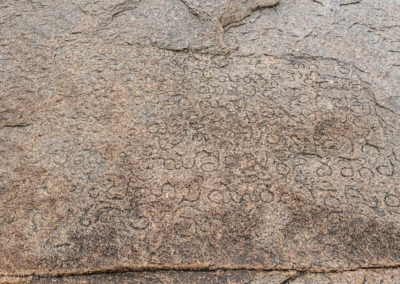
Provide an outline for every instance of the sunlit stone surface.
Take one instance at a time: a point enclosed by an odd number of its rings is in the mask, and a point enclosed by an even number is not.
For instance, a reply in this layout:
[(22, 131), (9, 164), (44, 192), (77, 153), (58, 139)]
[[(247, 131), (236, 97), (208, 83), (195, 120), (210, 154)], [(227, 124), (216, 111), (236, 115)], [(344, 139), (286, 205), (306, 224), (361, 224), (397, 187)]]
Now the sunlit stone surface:
[[(30, 281), (42, 283), (49, 281), (127, 281), (204, 282), (309, 283), (373, 281), (400, 281), (397, 270), (388, 270), (400, 263), (400, 2), (371, 0), (229, 0), (219, 1), (177, 0), (25, 1), (1, 0), (0, 10), (0, 281)], [(95, 276), (73, 274), (107, 273)], [(146, 271), (120, 274), (125, 271)], [(62, 274), (63, 278), (50, 278)]]

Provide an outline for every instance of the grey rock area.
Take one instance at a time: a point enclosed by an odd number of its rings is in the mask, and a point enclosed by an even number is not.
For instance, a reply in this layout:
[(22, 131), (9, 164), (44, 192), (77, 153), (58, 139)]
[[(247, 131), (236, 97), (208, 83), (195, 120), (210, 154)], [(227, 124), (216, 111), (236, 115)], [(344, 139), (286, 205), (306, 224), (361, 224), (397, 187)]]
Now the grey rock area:
[(400, 0), (354, 0), (100, 0), (92, 1), (0, 0), (0, 282), (66, 283), (124, 281), (128, 283), (155, 282), (290, 283), (399, 283), (400, 251)]

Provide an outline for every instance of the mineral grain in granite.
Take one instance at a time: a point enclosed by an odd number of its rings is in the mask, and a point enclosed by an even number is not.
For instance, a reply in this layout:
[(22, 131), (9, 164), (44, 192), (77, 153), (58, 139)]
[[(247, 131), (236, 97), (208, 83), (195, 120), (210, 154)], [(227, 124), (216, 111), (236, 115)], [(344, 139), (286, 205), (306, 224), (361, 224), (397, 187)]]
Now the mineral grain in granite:
[(118, 281), (132, 283), (144, 281), (186, 282), (323, 283), (337, 282), (362, 283), (399, 283), (400, 251), (400, 1), (396, 0), (88, 0), (0, 0), (0, 282)]

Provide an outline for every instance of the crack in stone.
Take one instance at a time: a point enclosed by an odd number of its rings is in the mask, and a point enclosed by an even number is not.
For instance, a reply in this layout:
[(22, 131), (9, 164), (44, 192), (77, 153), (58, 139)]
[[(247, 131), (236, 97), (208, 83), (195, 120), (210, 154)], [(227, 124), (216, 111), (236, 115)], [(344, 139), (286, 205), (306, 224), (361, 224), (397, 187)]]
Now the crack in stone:
[(189, 5), (186, 1), (187, 0), (178, 0), (185, 5), (189, 12), (200, 20), (202, 20), (198, 11), (197, 11)]
[(262, 1), (264, 0), (252, 1), (247, 5), (243, 5), (242, 3), (238, 4), (239, 1), (231, 0), (225, 9), (224, 13), (221, 17), (220, 21), (223, 28), (231, 24), (237, 23), (247, 18), (252, 15), (256, 11), (277, 6), (280, 2), (280, 0)]
[(110, 268), (104, 268), (88, 270), (67, 272), (62, 271), (51, 273), (41, 273), (11, 274), (0, 274), (0, 277), (27, 277), (46, 278), (72, 276), (84, 276), (104, 274), (113, 274), (135, 272), (206, 272), (229, 271), (247, 271), (270, 272), (292, 272), (313, 274), (340, 273), (360, 271), (381, 270), (387, 270), (400, 269), (400, 263), (396, 263), (394, 264), (368, 265), (342, 269), (338, 268), (315, 269), (309, 268), (296, 268), (274, 267), (270, 268), (261, 266), (224, 266), (202, 265), (177, 265), (147, 266), (137, 267), (122, 266)]

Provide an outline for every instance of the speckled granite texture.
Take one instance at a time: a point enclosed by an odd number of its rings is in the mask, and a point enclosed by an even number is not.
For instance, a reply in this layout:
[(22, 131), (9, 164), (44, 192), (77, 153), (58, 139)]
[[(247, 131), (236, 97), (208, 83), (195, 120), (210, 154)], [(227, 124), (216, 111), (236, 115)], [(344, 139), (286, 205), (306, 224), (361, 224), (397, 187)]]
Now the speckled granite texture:
[(113, 0), (0, 0), (0, 282), (74, 283), (141, 282), (311, 283), (399, 283), (400, 251), (400, 1), (396, 0)]

